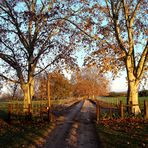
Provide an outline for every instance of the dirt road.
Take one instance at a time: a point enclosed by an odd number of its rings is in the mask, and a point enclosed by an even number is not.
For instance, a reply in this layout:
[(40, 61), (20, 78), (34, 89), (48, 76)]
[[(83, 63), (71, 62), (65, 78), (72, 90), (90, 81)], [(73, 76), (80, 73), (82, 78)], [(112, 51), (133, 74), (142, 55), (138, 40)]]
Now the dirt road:
[(95, 112), (95, 108), (87, 99), (86, 101), (82, 101), (72, 108), (67, 115), (62, 117), (57, 121), (57, 125), (55, 129), (49, 136), (47, 139), (47, 141), (43, 147), (46, 148), (97, 148), (102, 147), (99, 141), (99, 139), (95, 131), (94, 122), (93, 124)]

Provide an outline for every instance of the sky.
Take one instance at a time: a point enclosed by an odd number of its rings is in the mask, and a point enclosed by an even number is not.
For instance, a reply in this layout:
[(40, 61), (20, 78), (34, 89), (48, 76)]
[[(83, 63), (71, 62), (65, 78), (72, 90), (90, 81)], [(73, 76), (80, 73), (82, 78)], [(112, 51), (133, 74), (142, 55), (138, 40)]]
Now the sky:
[[(125, 71), (121, 73), (120, 77), (116, 78), (114, 79), (116, 80), (111, 80), (110, 85), (110, 90), (113, 91), (119, 92), (122, 91), (126, 91), (127, 90), (127, 86), (125, 76), (126, 78), (126, 72)], [(76, 55), (78, 58), (77, 60), (80, 67), (83, 65), (83, 61), (85, 56), (85, 52), (82, 50), (81, 52), (77, 52)], [(148, 86), (145, 87), (148, 88)]]
[[(127, 86), (126, 75), (126, 71), (122, 71), (118, 76), (119, 77), (116, 77), (113, 81), (110, 75), (108, 75), (108, 77), (110, 81), (110, 91), (119, 92), (126, 92), (127, 90)], [(82, 51), (81, 49), (81, 51), (76, 52), (77, 60), (79, 66), (81, 67), (83, 66), (84, 58), (86, 54), (83, 49)], [(145, 89), (148, 89), (148, 82), (145, 86)]]
[(119, 92), (123, 92), (127, 91), (127, 85), (125, 77), (126, 77), (125, 72), (122, 72), (122, 75), (119, 77), (114, 79), (116, 80), (111, 81), (110, 87), (111, 91)]

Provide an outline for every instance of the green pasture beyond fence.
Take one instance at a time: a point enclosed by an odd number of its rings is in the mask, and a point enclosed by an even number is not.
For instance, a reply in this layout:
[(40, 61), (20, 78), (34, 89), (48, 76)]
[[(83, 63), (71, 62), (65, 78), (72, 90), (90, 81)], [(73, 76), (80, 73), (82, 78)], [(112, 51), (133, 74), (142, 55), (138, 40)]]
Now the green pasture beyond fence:
[[(126, 105), (126, 101), (127, 101), (126, 97), (99, 97), (96, 99), (107, 102), (108, 103), (114, 104), (115, 105), (119, 105), (121, 100), (123, 103), (123, 105)], [(144, 97), (139, 97), (139, 103), (141, 110), (144, 106), (144, 100), (148, 101), (148, 96)]]
[[(13, 100), (14, 101), (9, 100), (11, 101), (0, 101), (0, 118), (5, 119), (3, 120), (10, 121), (12, 118), (12, 114), (14, 119), (15, 116), (15, 119), (24, 119), (26, 118), (25, 116), (28, 115), (26, 116), (30, 115), (28, 114), (25, 115), (23, 112), (23, 101), (19, 101)], [(41, 100), (43, 101), (32, 101), (31, 109), (30, 111), (36, 116), (41, 116), (41, 110), (43, 107), (47, 107), (47, 101), (45, 100)], [(46, 111), (47, 113), (45, 114), (48, 114), (48, 111)]]
[[(28, 108), (23, 108), (23, 101), (9, 100), (11, 101), (0, 101), (0, 118), (10, 121), (12, 119), (28, 119), (34, 117), (39, 117), (43, 119), (45, 116), (48, 120), (49, 122), (50, 114), (51, 110), (48, 107), (48, 101), (46, 100), (40, 100), (32, 101), (31, 105)], [(51, 108), (53, 108), (60, 105), (60, 107), (65, 106), (71, 105), (75, 102), (77, 102), (81, 100), (81, 98), (68, 98), (70, 99), (56, 100), (51, 100)], [(24, 110), (25, 109), (25, 113)]]
[[(124, 97), (118, 97), (120, 98), (114, 97), (101, 97), (99, 98), (95, 101), (96, 105), (96, 117), (97, 121), (101, 119), (102, 118), (111, 118), (115, 117), (116, 118), (120, 117), (121, 118), (132, 117), (134, 115), (131, 110), (131, 108), (133, 105), (131, 104), (127, 106), (126, 104), (126, 98)], [(140, 112), (142, 113), (137, 115), (141, 115), (138, 117), (143, 117), (144, 119), (148, 119), (148, 97), (140, 97), (139, 100), (139, 104), (142, 112)], [(128, 106), (128, 111), (127, 113), (127, 108)]]
[[(0, 101), (0, 110), (7, 111), (8, 110), (8, 106), (11, 104), (14, 105), (18, 104), (20, 107), (21, 105), (23, 109), (23, 101), (15, 100), (10, 100), (8, 101)], [(70, 103), (70, 102), (74, 101), (74, 98), (70, 99), (66, 99), (56, 100), (51, 100), (51, 106), (57, 105)], [(35, 100), (37, 101), (32, 101), (32, 103), (31, 107), (40, 106), (38, 105), (44, 106), (48, 106), (48, 100)]]

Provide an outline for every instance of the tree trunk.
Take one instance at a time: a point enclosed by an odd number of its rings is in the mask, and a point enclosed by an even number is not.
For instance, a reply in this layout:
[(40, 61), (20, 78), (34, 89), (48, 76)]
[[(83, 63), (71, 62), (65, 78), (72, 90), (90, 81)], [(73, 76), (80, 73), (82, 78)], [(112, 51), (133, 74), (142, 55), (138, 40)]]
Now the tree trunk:
[(22, 89), (24, 94), (24, 105), (23, 103), (24, 110), (25, 112), (29, 110), (28, 109), (29, 105), (31, 105), (32, 98), (34, 94), (34, 80), (32, 79), (31, 81), (27, 83), (22, 85)]
[(136, 114), (135, 115), (140, 113), (141, 112), (139, 107), (138, 98), (138, 85), (133, 81), (129, 81), (128, 84), (129, 82), (128, 87), (128, 94), (127, 101), (128, 105), (130, 105), (132, 101), (132, 105), (131, 109), (132, 113)]
[[(137, 75), (135, 73), (135, 64), (134, 59), (132, 54), (130, 55), (128, 55), (126, 61), (126, 68), (128, 81), (128, 85), (127, 100), (127, 105), (132, 105), (131, 107), (132, 114), (133, 112), (135, 115), (140, 113), (141, 112), (139, 107), (138, 98), (138, 91), (139, 81), (137, 77), (136, 77)], [(132, 104), (131, 103), (132, 101)]]
[(24, 95), (24, 100), (23, 109), (26, 113), (28, 107), (31, 102), (30, 94), (29, 89), (29, 84), (27, 83), (28, 84), (24, 84), (22, 87)]

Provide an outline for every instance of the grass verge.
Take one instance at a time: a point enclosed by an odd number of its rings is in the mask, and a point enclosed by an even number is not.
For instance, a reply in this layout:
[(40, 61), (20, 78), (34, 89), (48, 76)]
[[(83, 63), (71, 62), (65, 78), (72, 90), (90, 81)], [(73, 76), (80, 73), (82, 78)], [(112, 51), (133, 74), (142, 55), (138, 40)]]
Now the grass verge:
[(32, 148), (41, 146), (45, 141), (47, 136), (48, 136), (49, 132), (51, 132), (54, 127), (54, 124), (49, 123), (45, 122), (40, 122), (36, 123), (29, 121), (22, 122), (18, 121), (13, 122), (10, 124), (7, 123), (2, 120), (0, 120), (0, 147), (11, 148), (29, 147), (31, 147)]
[(148, 132), (147, 134), (148, 128), (148, 121), (146, 121), (138, 119), (119, 119), (117, 120), (103, 120), (99, 122), (100, 123), (96, 125), (97, 131), (101, 141), (102, 141), (103, 147), (108, 148), (115, 148), (113, 147), (120, 148), (135, 148), (148, 147)]

